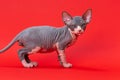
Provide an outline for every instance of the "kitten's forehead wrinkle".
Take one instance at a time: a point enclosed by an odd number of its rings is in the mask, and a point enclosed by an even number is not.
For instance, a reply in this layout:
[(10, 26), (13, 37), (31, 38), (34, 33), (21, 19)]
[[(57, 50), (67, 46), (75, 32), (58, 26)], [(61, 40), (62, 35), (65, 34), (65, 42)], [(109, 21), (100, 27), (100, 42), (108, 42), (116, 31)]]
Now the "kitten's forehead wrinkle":
[(78, 25), (80, 25), (86, 22), (83, 20), (81, 16), (76, 16), (73, 18), (73, 22)]

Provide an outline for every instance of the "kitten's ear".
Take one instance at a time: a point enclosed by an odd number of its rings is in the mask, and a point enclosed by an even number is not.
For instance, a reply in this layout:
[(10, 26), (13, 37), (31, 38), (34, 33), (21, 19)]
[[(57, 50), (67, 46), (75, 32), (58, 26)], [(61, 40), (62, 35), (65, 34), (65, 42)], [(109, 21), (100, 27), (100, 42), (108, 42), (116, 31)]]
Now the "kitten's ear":
[(62, 13), (62, 18), (63, 22), (67, 25), (70, 25), (72, 20), (72, 17), (68, 12), (64, 11)]
[(92, 9), (88, 9), (82, 16), (83, 20), (85, 20), (86, 23), (89, 23), (91, 21), (92, 13)]

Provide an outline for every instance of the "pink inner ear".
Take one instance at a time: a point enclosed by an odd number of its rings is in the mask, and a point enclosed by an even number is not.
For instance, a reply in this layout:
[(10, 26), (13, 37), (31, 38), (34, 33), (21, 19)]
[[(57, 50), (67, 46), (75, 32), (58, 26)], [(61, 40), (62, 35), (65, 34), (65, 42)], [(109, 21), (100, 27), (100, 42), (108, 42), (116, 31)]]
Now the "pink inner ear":
[(82, 18), (87, 22), (85, 23), (89, 23), (91, 21), (92, 13), (92, 9), (88, 9), (83, 15)]
[(83, 19), (87, 22), (85, 23), (89, 23), (91, 19), (91, 14), (92, 16), (91, 10), (87, 10), (83, 15)]
[(86, 16), (86, 22), (89, 23), (91, 19), (91, 14), (90, 14)]
[(64, 21), (70, 21), (70, 18), (66, 17), (65, 19), (64, 17)]
[(62, 14), (63, 21), (67, 22), (65, 21), (70, 21), (72, 18), (72, 16), (68, 13), (65, 11), (62, 13)]

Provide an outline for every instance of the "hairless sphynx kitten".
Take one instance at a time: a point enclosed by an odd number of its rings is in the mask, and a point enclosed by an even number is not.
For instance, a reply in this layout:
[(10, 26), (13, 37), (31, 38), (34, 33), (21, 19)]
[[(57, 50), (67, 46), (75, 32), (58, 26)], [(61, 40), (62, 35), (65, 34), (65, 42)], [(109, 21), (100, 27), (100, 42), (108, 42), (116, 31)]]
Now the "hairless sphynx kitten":
[(5, 51), (11, 47), (15, 42), (18, 42), (20, 46), (24, 47), (18, 51), (18, 55), (23, 66), (28, 68), (35, 67), (38, 65), (37, 62), (33, 62), (29, 59), (28, 55), (35, 53), (41, 52), (42, 53), (54, 51), (57, 51), (58, 55), (58, 57), (62, 66), (66, 68), (72, 67), (72, 64), (68, 63), (66, 60), (65, 53), (65, 49), (75, 42), (78, 36), (84, 32), (86, 28), (86, 26), (91, 20), (92, 15), (92, 11), (93, 10), (89, 9), (81, 16), (77, 16), (73, 17), (68, 13), (65, 11), (62, 12), (62, 19), (65, 24), (66, 25), (60, 28), (56, 28), (51, 26), (34, 26), (26, 29), (19, 33), (6, 47), (1, 50), (0, 49), (0, 53), (4, 52)]

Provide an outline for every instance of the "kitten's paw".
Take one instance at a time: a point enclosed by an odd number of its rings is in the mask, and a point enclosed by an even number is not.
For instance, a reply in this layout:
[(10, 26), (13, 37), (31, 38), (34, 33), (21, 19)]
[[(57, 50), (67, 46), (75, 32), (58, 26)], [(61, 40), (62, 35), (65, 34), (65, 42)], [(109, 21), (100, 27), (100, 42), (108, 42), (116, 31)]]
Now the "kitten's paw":
[(31, 63), (26, 63), (22, 65), (27, 68), (31, 68), (35, 66)]
[(27, 63), (25, 59), (21, 61), (23, 66), (27, 68), (31, 68), (35, 66), (31, 63)]
[(36, 62), (31, 62), (29, 63), (33, 64), (34, 67), (38, 66), (38, 63)]
[(72, 64), (70, 63), (63, 63), (63, 67), (67, 68), (71, 68), (72, 66)]

